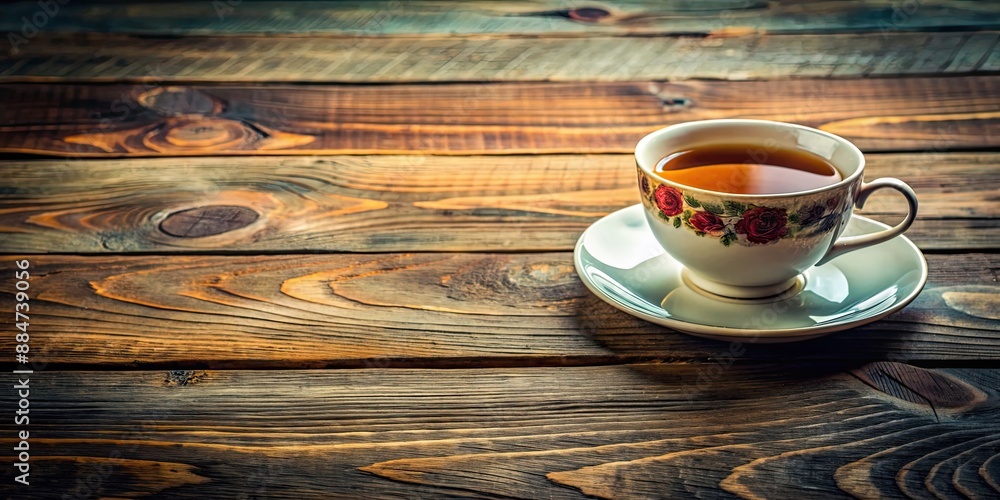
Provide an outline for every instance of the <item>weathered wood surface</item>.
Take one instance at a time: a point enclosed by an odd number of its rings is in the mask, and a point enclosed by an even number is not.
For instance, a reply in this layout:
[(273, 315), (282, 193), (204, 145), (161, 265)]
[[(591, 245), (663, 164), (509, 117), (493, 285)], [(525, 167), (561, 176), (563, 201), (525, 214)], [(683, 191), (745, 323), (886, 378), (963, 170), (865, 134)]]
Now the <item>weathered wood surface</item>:
[[(607, 213), (638, 203), (634, 163), (632, 155), (541, 155), (537, 156), (339, 156), (308, 158), (179, 158), (107, 161), (7, 161), (0, 164), (0, 253), (85, 253), (234, 251), (257, 252), (345, 251), (358, 252), (571, 250), (583, 229)], [(867, 179), (893, 175), (906, 181), (916, 190), (921, 203), (917, 222), (906, 234), (925, 250), (991, 249), (1000, 241), (1000, 225), (995, 201), (1000, 191), (1000, 178), (996, 174), (1000, 153), (935, 153), (916, 154), (868, 154)], [(861, 213), (886, 222), (898, 221), (907, 208), (899, 195), (889, 193), (874, 195)]]
[(338, 85), (328, 86), (306, 85), (229, 86), (165, 85), (153, 81), (134, 85), (56, 85), (16, 84), (0, 85), (0, 102), (10, 103), (0, 110), (0, 152), (88, 157), (119, 156), (373, 153), (416, 152), (436, 154), (594, 152), (631, 152), (640, 137), (667, 124), (711, 118), (756, 118), (799, 123), (828, 130), (852, 140), (866, 151), (895, 150), (939, 151), (1000, 146), (1000, 77), (939, 77), (931, 78), (773, 81), (748, 82), (465, 84), (375, 86)]
[[(115, 2), (111, 1), (67, 2), (41, 27), (44, 31), (136, 33), (150, 35), (258, 34), (263, 33), (364, 36), (369, 37), (420, 34), (453, 35), (545, 35), (636, 34), (657, 35), (763, 31), (772, 33), (898, 31), (950, 29), (995, 29), (1000, 27), (1000, 8), (996, 3), (955, 0), (873, 1), (866, 2), (835, 0), (801, 2), (748, 0), (678, 1), (641, 0), (584, 2), (564, 0), (464, 1), (459, 4), (426, 0), (359, 2), (329, 1), (218, 1), (192, 0), (183, 2)], [(21, 1), (5, 6), (5, 17), (0, 18), (0, 31), (19, 33), (24, 29), (23, 16), (30, 20), (40, 10), (37, 1)]]
[[(31, 260), (31, 488), (12, 492), (20, 498), (240, 497), (283, 498), (483, 497), (530, 498), (742, 497), (993, 498), (1000, 495), (1000, 253), (998, 153), (959, 152), (1000, 147), (1000, 3), (955, 0), (627, 2), (261, 2), (232, 0), (128, 3), (71, 1), (46, 16), (38, 34), (22, 31), (42, 8), (37, 1), (4, 4), (0, 27), (7, 47), (0, 52), (0, 184), (0, 271), (13, 271), (15, 258)], [(587, 224), (636, 201), (631, 151), (639, 136), (671, 122), (724, 117), (752, 117), (804, 123), (846, 136), (869, 152), (869, 177), (897, 176), (914, 186), (921, 201), (920, 219), (907, 234), (928, 253), (929, 285), (911, 305), (880, 322), (813, 341), (788, 345), (733, 344), (697, 339), (629, 317), (589, 294), (574, 273), (569, 249)], [(878, 195), (863, 213), (892, 222), (904, 208), (895, 196)], [(10, 273), (0, 284), (0, 310), (12, 311)], [(12, 449), (16, 432), (9, 419), (0, 422), (0, 444)], [(64, 155), (75, 160), (17, 160), (23, 154)], [(15, 408), (15, 390), (0, 391), (0, 408)], [(0, 353), (14, 352), (13, 335), (2, 335)]]
[(175, 82), (433, 82), (480, 81), (626, 81), (703, 79), (752, 80), (787, 78), (995, 73), (1000, 70), (999, 32), (915, 32), (889, 31), (882, 33), (817, 35), (784, 35), (756, 34), (672, 37), (622, 36), (565, 37), (521, 37), (443, 36), (375, 38), (367, 37), (225, 36), (164, 37), (110, 34), (39, 34), (16, 49), (0, 52), (0, 82), (36, 81)]
[[(714, 497), (726, 493), (746, 498), (798, 498), (855, 496), (865, 498), (997, 497), (1000, 414), (997, 402), (1000, 373), (993, 369), (925, 369), (898, 363), (808, 366), (784, 364), (707, 370), (703, 365), (670, 365), (446, 370), (390, 369), (304, 371), (39, 372), (31, 375), (32, 490), (62, 494), (91, 484), (91, 497), (129, 497), (151, 493), (174, 498), (234, 497), (239, 494), (269, 498), (444, 497), (561, 498)], [(3, 445), (13, 446), (9, 422), (3, 422)], [(13, 404), (11, 390), (0, 392), (3, 407)]]
[[(125, 257), (35, 256), (31, 260), (30, 326), (34, 360), (63, 366), (257, 368), (520, 366), (552, 366), (652, 360), (711, 363), (727, 357), (732, 346), (720, 342), (700, 340), (638, 320), (607, 305), (588, 292), (575, 274), (570, 253), (520, 254), (470, 254), (422, 253), (333, 255)], [(1000, 255), (968, 254), (927, 256), (931, 273), (927, 287), (911, 305), (886, 319), (851, 331), (803, 344), (759, 345), (747, 338), (739, 360), (834, 359), (845, 360), (1000, 361)], [(0, 352), (13, 352), (13, 335), (0, 338)], [(0, 268), (13, 270), (13, 257), (4, 257)]]

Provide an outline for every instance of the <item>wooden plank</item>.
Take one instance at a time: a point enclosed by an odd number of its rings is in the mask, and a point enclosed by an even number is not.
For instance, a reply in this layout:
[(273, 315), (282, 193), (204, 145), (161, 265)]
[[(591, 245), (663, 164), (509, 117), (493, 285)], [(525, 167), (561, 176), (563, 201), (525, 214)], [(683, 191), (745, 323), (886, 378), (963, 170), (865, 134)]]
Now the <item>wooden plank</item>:
[[(701, 365), (640, 365), (542, 369), (261, 371), (36, 372), (30, 376), (31, 491), (51, 495), (90, 491), (103, 498), (157, 494), (174, 498), (245, 495), (271, 498), (442, 497), (565, 498), (716, 497), (728, 494), (748, 498), (860, 497), (864, 498), (929, 497), (933, 491), (950, 498), (964, 492), (984, 499), (995, 495), (1000, 424), (996, 390), (1000, 375), (995, 369), (924, 369), (898, 363), (805, 366), (786, 364), (722, 369), (707, 379)], [(4, 446), (16, 446), (12, 424), (2, 423)], [(15, 390), (0, 393), (3, 407), (13, 407)], [(979, 473), (950, 475), (955, 462)], [(912, 401), (896, 390), (905, 386), (921, 396)]]
[(730, 34), (670, 37), (627, 36), (557, 37), (408, 36), (387, 38), (264, 36), (211, 36), (167, 37), (111, 34), (39, 34), (13, 51), (0, 52), (0, 82), (74, 81), (135, 82), (347, 82), (568, 81), (626, 81), (707, 79), (742, 80), (943, 74), (994, 73), (1000, 70), (992, 53), (1000, 34), (996, 31), (972, 32), (915, 32), (889, 31), (882, 33), (817, 35)]
[(384, 36), (422, 34), (450, 35), (471, 34), (510, 35), (579, 34), (691, 34), (696, 33), (765, 31), (773, 33), (895, 31), (938, 29), (987, 29), (1000, 27), (1000, 8), (995, 3), (954, 0), (923, 0), (911, 2), (822, 0), (807, 3), (722, 0), (703, 2), (638, 0), (584, 3), (555, 0), (524, 0), (509, 2), (467, 1), (458, 6), (431, 0), (358, 2), (328, 1), (264, 1), (244, 0), (237, 2), (191, 0), (182, 2), (123, 2), (106, 1), (70, 2), (55, 7), (54, 15), (42, 17), (37, 1), (13, 2), (5, 7), (6, 15), (0, 22), (0, 31), (25, 35), (25, 21), (36, 17), (44, 23), (29, 23), (48, 32), (105, 32), (159, 35), (254, 34), (261, 33), (327, 35)]
[(1000, 77), (933, 78), (776, 81), (754, 82), (475, 84), (366, 86), (269, 85), (265, 86), (129, 85), (0, 85), (0, 102), (11, 103), (0, 111), (0, 152), (90, 157), (145, 156), (376, 153), (420, 151), (433, 154), (595, 152), (631, 152), (639, 137), (668, 124), (710, 118), (753, 118), (795, 122), (829, 130), (854, 141), (866, 151), (893, 150), (939, 151), (1000, 146)]
[[(0, 253), (86, 253), (235, 251), (254, 252), (350, 251), (355, 252), (571, 250), (584, 229), (603, 215), (639, 202), (632, 155), (541, 155), (537, 156), (341, 156), (306, 158), (172, 158), (119, 161), (9, 161), (0, 164)], [(867, 178), (893, 176), (906, 180), (916, 189), (921, 203), (916, 224), (906, 234), (925, 250), (994, 249), (1000, 236), (995, 200), (1000, 189), (1000, 179), (995, 174), (1000, 155), (993, 153), (931, 153), (923, 154), (869, 154)], [(897, 221), (906, 209), (900, 197), (891, 193), (874, 195), (861, 213), (886, 222)]]
[[(914, 303), (883, 321), (804, 344), (758, 345), (750, 338), (737, 347), (682, 335), (628, 316), (589, 294), (574, 272), (571, 254), (418, 254), (126, 257), (35, 256), (30, 259), (30, 324), (33, 360), (62, 366), (247, 368), (556, 366), (656, 360), (732, 363), (731, 349), (738, 351), (740, 360), (831, 359), (843, 360), (1000, 360), (1000, 288), (995, 281), (1000, 269), (998, 254), (928, 255), (930, 283)], [(14, 352), (14, 335), (0, 338), (0, 352)], [(0, 268), (14, 271), (14, 257), (4, 257)]]

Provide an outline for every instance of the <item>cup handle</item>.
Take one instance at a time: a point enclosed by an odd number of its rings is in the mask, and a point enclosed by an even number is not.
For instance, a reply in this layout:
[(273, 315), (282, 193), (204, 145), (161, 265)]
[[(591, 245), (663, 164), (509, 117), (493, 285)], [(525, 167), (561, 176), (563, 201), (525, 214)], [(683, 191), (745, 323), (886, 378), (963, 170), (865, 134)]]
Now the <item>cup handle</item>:
[(868, 198), (874, 191), (884, 188), (892, 188), (903, 194), (908, 204), (908, 212), (904, 220), (892, 228), (866, 235), (840, 238), (836, 242), (826, 254), (816, 265), (821, 265), (843, 254), (869, 246), (881, 243), (891, 239), (901, 234), (909, 228), (916, 216), (918, 205), (916, 194), (906, 183), (894, 178), (880, 178), (868, 183), (863, 182), (855, 200), (855, 206), (860, 209)]

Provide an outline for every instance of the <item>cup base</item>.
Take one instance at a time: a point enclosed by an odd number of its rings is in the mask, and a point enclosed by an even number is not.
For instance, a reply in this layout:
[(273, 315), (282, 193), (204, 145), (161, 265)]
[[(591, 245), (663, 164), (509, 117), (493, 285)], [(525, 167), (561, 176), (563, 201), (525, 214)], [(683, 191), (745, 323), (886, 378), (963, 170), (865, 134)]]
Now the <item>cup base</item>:
[(783, 282), (771, 285), (757, 286), (744, 286), (724, 284), (704, 278), (684, 267), (682, 271), (682, 278), (691, 286), (707, 293), (727, 298), (738, 299), (759, 299), (785, 295), (794, 288), (799, 289), (804, 283), (804, 278), (801, 274)]

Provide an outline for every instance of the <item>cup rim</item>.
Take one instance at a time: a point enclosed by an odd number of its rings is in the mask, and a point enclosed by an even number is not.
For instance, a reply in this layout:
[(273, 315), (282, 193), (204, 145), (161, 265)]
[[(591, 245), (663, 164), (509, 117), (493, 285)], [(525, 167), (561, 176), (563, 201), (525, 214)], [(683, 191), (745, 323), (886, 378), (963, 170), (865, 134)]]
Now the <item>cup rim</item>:
[[(865, 164), (865, 158), (861, 150), (854, 144), (840, 136), (818, 129), (793, 123), (753, 119), (709, 119), (691, 121), (674, 124), (651, 132), (638, 141), (634, 149), (633, 155), (637, 166), (647, 175), (659, 182), (686, 192), (693, 192), (718, 197), (735, 198), (752, 200), (775, 199), (808, 195), (836, 190), (852, 183), (863, 175)], [(859, 166), (852, 174), (835, 183), (817, 188), (806, 190), (781, 193), (757, 194), (744, 194), (723, 192), (694, 187), (664, 178), (642, 163), (639, 158), (639, 151), (648, 148), (650, 143), (662, 136), (674, 133), (680, 129), (697, 126), (730, 125), (742, 125), (760, 125), (777, 126), (809, 131), (829, 138), (843, 145), (859, 158)]]

